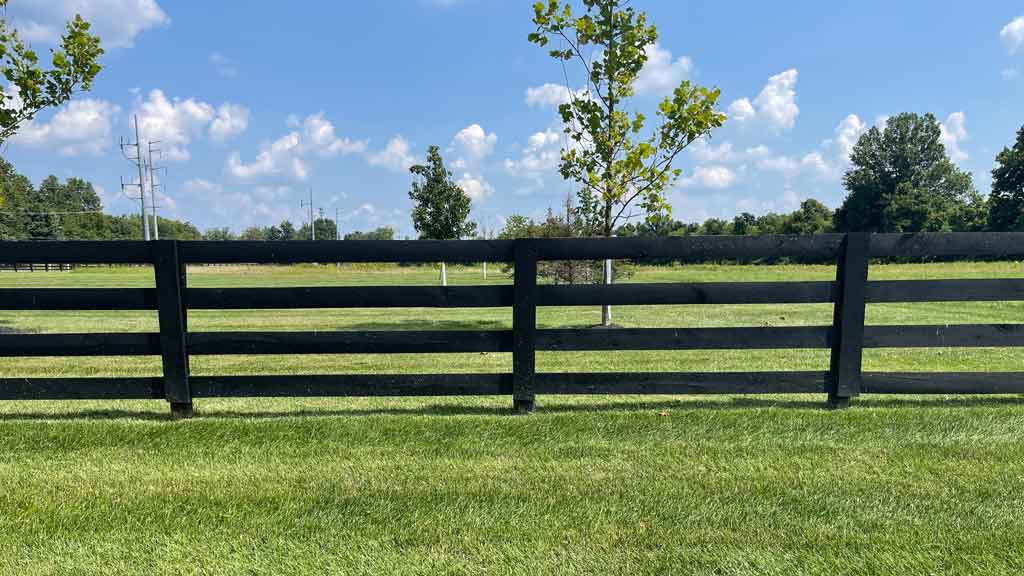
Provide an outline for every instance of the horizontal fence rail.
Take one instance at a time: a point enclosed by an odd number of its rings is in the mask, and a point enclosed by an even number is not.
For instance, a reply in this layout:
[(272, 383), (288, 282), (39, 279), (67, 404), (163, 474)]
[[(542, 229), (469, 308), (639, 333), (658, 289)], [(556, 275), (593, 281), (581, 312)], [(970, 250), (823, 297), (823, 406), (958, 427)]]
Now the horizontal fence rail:
[[(870, 258), (906, 260), (1024, 258), (1024, 233), (850, 234), (802, 236), (696, 236), (657, 238), (594, 238), (473, 241), (155, 242), (0, 242), (0, 266), (27, 264), (120, 264), (153, 266), (156, 288), (0, 288), (0, 310), (117, 310), (156, 311), (159, 333), (0, 333), (0, 357), (160, 356), (164, 376), (129, 378), (0, 378), (0, 399), (166, 399), (177, 417), (191, 416), (193, 398), (264, 396), (425, 396), (512, 395), (517, 411), (532, 411), (537, 394), (734, 394), (827, 393), (832, 406), (841, 407), (860, 394), (1024, 394), (1024, 372), (980, 373), (937, 373), (861, 372), (862, 350), (876, 348), (1024, 347), (1024, 324), (864, 325), (865, 304), (986, 301), (1024, 301), (1024, 279), (867, 280)], [(187, 285), (186, 265), (437, 261), (507, 263), (514, 268), (514, 284), (493, 286), (346, 286), (270, 288), (192, 288)], [(367, 308), (489, 308), (512, 307), (512, 330), (460, 330), (281, 332), (197, 332), (187, 329), (188, 310)], [(787, 259), (836, 263), (835, 281), (636, 283), (604, 285), (537, 285), (538, 262), (601, 259), (670, 260), (688, 263)], [(820, 326), (680, 328), (538, 329), (536, 308), (605, 305), (698, 305), (819, 304), (832, 306), (833, 323)], [(352, 354), (418, 354), (422, 353), (512, 353), (512, 373), (463, 374), (235, 375), (194, 376), (189, 373), (190, 355)], [(724, 372), (536, 373), (536, 352), (644, 350), (751, 350), (755, 349), (829, 349), (832, 357), (829, 371)]]

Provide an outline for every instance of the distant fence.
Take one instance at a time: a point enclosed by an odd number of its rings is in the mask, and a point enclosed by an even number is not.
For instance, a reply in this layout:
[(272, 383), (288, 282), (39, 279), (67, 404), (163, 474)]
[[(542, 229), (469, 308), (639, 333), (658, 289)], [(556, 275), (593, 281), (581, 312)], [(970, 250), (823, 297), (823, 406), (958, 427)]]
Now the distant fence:
[[(941, 394), (1024, 393), (1024, 372), (934, 373), (861, 372), (863, 348), (1024, 346), (1024, 324), (864, 326), (866, 302), (1024, 301), (1024, 279), (984, 279), (867, 281), (869, 258), (931, 259), (1024, 258), (1024, 233), (877, 234), (852, 233), (805, 236), (699, 236), (652, 238), (432, 241), (218, 242), (197, 241), (111, 242), (0, 242), (0, 264), (153, 264), (156, 288), (36, 288), (0, 289), (0, 310), (158, 310), (159, 333), (0, 334), (0, 357), (160, 355), (164, 376), (127, 378), (0, 378), (0, 399), (167, 399), (175, 416), (190, 416), (193, 398), (279, 396), (407, 396), (512, 395), (515, 410), (532, 411), (537, 394), (714, 394), (827, 393), (830, 406), (843, 406), (860, 393)], [(187, 288), (186, 264), (350, 262), (506, 262), (515, 264), (513, 286), (361, 286), (274, 288)], [(186, 327), (187, 310), (417, 307), (444, 308), (513, 307), (513, 330), (306, 332), (191, 332)], [(838, 263), (836, 281), (624, 284), (610, 285), (537, 285), (537, 262), (550, 260), (667, 259), (689, 262), (731, 260), (744, 261), (782, 257), (822, 259)], [(834, 303), (833, 323), (825, 326), (607, 329), (536, 329), (537, 306), (728, 304)], [(493, 374), (246, 375), (190, 376), (190, 355), (443, 353), (447, 352), (512, 352), (513, 372)], [(829, 371), (724, 372), (538, 373), (535, 368), (536, 351), (791, 349), (832, 349)]]

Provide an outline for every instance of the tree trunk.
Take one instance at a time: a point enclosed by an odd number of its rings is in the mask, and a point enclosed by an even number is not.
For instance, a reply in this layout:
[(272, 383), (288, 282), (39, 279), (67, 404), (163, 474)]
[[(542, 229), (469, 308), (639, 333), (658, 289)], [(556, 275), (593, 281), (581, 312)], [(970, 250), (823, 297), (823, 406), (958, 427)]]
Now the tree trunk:
[[(606, 237), (612, 237), (612, 205), (608, 201), (605, 206), (604, 215), (604, 231)], [(603, 283), (606, 285), (612, 285), (612, 261), (609, 259), (605, 259), (603, 269)], [(602, 306), (602, 321), (601, 325), (605, 327), (611, 326), (612, 320), (611, 306), (606, 304)]]
[(447, 287), (447, 282), (446, 263), (441, 261), (440, 275), (441, 281), (441, 285)]

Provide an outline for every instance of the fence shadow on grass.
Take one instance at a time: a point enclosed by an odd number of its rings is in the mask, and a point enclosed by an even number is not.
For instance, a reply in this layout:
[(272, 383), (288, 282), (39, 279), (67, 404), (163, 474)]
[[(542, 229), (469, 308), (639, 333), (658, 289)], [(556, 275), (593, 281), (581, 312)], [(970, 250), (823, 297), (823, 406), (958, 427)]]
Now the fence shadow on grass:
[[(778, 409), (782, 411), (828, 411), (817, 395), (798, 398), (769, 398), (742, 396), (694, 400), (687, 398), (667, 397), (661, 400), (643, 400), (631, 401), (620, 396), (589, 402), (541, 401), (537, 407), (538, 415), (553, 414), (668, 412), (672, 413), (706, 411)], [(362, 408), (339, 408), (284, 410), (254, 410), (218, 409), (204, 410), (201, 403), (197, 405), (194, 420), (268, 420), (296, 418), (403, 416), (426, 416), (441, 417), (464, 416), (513, 416), (510, 406), (496, 405), (481, 406), (461, 404), (457, 401), (413, 406), (377, 406)], [(859, 401), (862, 408), (882, 408), (886, 409), (920, 407), (959, 409), (966, 407), (977, 408), (999, 408), (1024, 405), (1024, 396), (990, 396), (876, 397)], [(0, 414), (0, 422), (35, 421), (98, 421), (119, 420), (170, 421), (162, 406), (149, 409), (105, 409), (69, 410), (65, 412), (16, 412)]]

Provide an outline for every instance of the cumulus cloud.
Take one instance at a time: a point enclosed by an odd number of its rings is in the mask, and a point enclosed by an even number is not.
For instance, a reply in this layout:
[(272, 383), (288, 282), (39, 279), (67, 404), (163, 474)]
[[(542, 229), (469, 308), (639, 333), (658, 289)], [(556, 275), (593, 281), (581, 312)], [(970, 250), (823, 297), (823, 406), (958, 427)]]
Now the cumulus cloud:
[(333, 156), (339, 154), (345, 155), (365, 152), (367, 145), (367, 141), (356, 141), (346, 138), (339, 138), (336, 134), (334, 125), (326, 118), (323, 112), (307, 116), (302, 122), (304, 139), (306, 147), (321, 156)]
[(671, 52), (655, 43), (646, 48), (647, 60), (634, 85), (637, 94), (659, 94), (671, 92), (684, 80), (689, 77), (693, 64), (690, 58), (683, 56), (674, 60)]
[(301, 139), (299, 133), (293, 131), (262, 147), (254, 162), (246, 165), (241, 159), (240, 153), (236, 151), (230, 154), (227, 161), (226, 169), (229, 174), (239, 179), (248, 179), (276, 175), (284, 175), (303, 181), (308, 175), (308, 168), (300, 156), (301, 152)]
[(19, 0), (8, 7), (8, 15), (25, 40), (32, 42), (57, 43), (64, 30), (64, 24), (78, 14), (92, 24), (92, 31), (101, 37), (105, 48), (132, 47), (139, 34), (152, 28), (169, 24), (171, 20), (155, 0)]
[(955, 162), (961, 162), (968, 158), (968, 154), (960, 148), (961, 143), (967, 140), (968, 136), (966, 128), (966, 116), (961, 110), (950, 114), (945, 121), (941, 123), (940, 127), (941, 133), (941, 139), (950, 158)]
[(334, 125), (320, 112), (301, 119), (296, 116), (289, 117), (288, 125), (295, 129), (269, 143), (263, 144), (253, 162), (245, 164), (238, 151), (232, 152), (228, 157), (225, 168), (228, 174), (238, 179), (246, 180), (267, 177), (282, 177), (300, 180), (304, 180), (308, 177), (309, 169), (306, 158), (311, 155), (322, 157), (331, 157), (365, 152), (368, 144), (364, 141), (355, 141), (337, 136)]
[(835, 130), (835, 136), (834, 141), (838, 149), (840, 157), (844, 162), (848, 160), (852, 152), (854, 147), (862, 134), (868, 130), (867, 125), (855, 114), (850, 114), (839, 123)]
[(827, 161), (819, 151), (813, 151), (798, 157), (794, 156), (777, 156), (765, 158), (758, 162), (758, 167), (763, 170), (780, 173), (785, 177), (790, 179), (800, 175), (810, 175), (824, 179), (829, 179), (836, 176), (836, 169), (834, 165)]
[(160, 141), (165, 160), (182, 161), (190, 159), (190, 154), (187, 148), (193, 137), (200, 133), (214, 118), (215, 110), (211, 104), (190, 98), (184, 100), (176, 98), (172, 100), (167, 98), (162, 90), (156, 89), (151, 91), (145, 101), (138, 102), (135, 112), (138, 118), (140, 136), (145, 140)]
[(525, 98), (526, 104), (532, 107), (557, 106), (570, 101), (570, 92), (568, 88), (562, 85), (551, 83), (546, 83), (540, 86), (527, 88)]
[(247, 129), (249, 120), (250, 112), (246, 107), (229, 103), (224, 103), (218, 108), (216, 116), (210, 125), (209, 130), (210, 137), (215, 141), (222, 142), (229, 138), (242, 133)]
[(367, 155), (367, 160), (371, 165), (381, 167), (398, 172), (407, 170), (417, 161), (412, 152), (410, 143), (401, 135), (396, 135), (388, 141), (387, 145), (381, 150), (371, 153)]
[(1000, 37), (1004, 45), (1010, 54), (1014, 54), (1024, 46), (1024, 15), (1016, 18), (1004, 26), (1000, 32)]
[(475, 202), (479, 202), (491, 195), (494, 191), (493, 187), (479, 175), (472, 175), (468, 173), (464, 173), (460, 179), (455, 183)]
[[(81, 99), (72, 101), (60, 107), (46, 122), (30, 121), (22, 125), (19, 131), (11, 140), (12, 144), (33, 147), (56, 148), (59, 153), (67, 156), (88, 155), (99, 155), (107, 150), (112, 142), (112, 128), (120, 108), (109, 102), (97, 99)], [(14, 97), (14, 103), (21, 101)]]
[(516, 176), (536, 178), (545, 172), (550, 171), (557, 167), (560, 160), (561, 143), (561, 135), (551, 129), (534, 133), (528, 140), (527, 146), (523, 150), (519, 159), (506, 158), (503, 164), (507, 173)]
[(790, 69), (770, 77), (767, 83), (752, 103), (748, 98), (738, 99), (731, 103), (728, 110), (730, 117), (739, 122), (745, 122), (756, 119), (761, 119), (776, 129), (791, 129), (794, 125), (800, 109), (796, 103), (796, 93), (795, 88), (799, 72), (795, 69)]
[(756, 116), (756, 112), (752, 104), (748, 98), (742, 98), (732, 102), (728, 108), (728, 116), (733, 119), (739, 122), (745, 122), (752, 119)]
[(493, 133), (488, 133), (482, 128), (480, 124), (473, 124), (461, 130), (456, 134), (453, 140), (453, 147), (462, 154), (463, 157), (469, 159), (470, 161), (479, 160), (491, 154), (493, 151), (497, 141), (497, 136)]
[(737, 174), (728, 167), (720, 165), (710, 165), (708, 166), (698, 166), (691, 176), (682, 178), (679, 182), (680, 188), (686, 188), (694, 186), (715, 189), (724, 189), (733, 185), (738, 179)]

